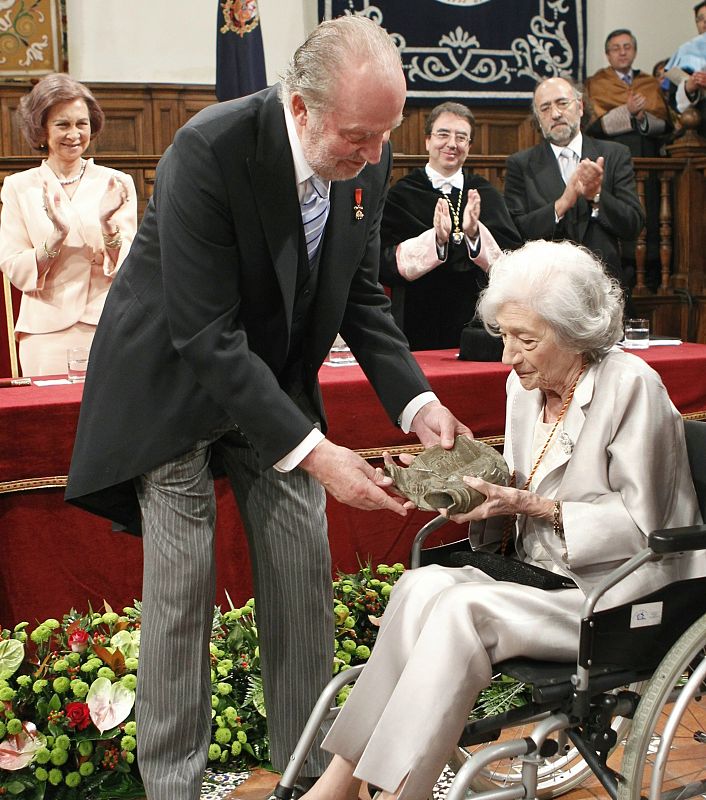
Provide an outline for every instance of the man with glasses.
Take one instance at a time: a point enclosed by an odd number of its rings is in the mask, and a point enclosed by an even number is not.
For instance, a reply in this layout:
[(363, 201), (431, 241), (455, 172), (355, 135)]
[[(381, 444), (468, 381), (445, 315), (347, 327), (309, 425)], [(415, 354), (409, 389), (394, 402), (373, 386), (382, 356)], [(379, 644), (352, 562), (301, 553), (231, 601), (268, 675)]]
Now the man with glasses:
[[(581, 133), (580, 124), (584, 109), (581, 91), (571, 80), (559, 77), (542, 80), (535, 88), (532, 107), (536, 121), (545, 139), (542, 143), (510, 156), (507, 161), (505, 200), (519, 232), (524, 239), (569, 240), (587, 247), (605, 262), (610, 272), (619, 279), (624, 289), (629, 291), (633, 277), (621, 264), (621, 240), (635, 240), (646, 221), (637, 195), (630, 150), (622, 144), (590, 138)], [(629, 296), (626, 296), (628, 312), (630, 307)]]
[(486, 282), (486, 271), (502, 249), (515, 249), (521, 242), (501, 195), (487, 180), (462, 168), (472, 146), (475, 119), (469, 109), (460, 103), (445, 102), (432, 109), (425, 123), (426, 143), (429, 160), (425, 167), (413, 170), (398, 181), (390, 190), (384, 211), (381, 230), (381, 281), (392, 288), (393, 311), (396, 320), (408, 339), (412, 350), (437, 349), (459, 347), (463, 325), (473, 319), (477, 297)]
[[(619, 29), (610, 33), (604, 44), (609, 66), (598, 71), (586, 81), (586, 89), (592, 108), (587, 133), (598, 138), (620, 142), (629, 147), (633, 157), (658, 157), (666, 133), (671, 126), (668, 108), (658, 81), (651, 75), (632, 68), (638, 50), (636, 39), (628, 29)], [(645, 197), (648, 223), (647, 236), (647, 281), (654, 289), (659, 282), (661, 269), (659, 247), (659, 185), (656, 175), (647, 178)], [(624, 242), (624, 257), (633, 265), (635, 242)]]
[(652, 157), (658, 155), (662, 135), (668, 130), (669, 114), (658, 81), (651, 75), (632, 68), (637, 52), (637, 41), (629, 29), (619, 29), (610, 33), (605, 42), (605, 51), (609, 66), (598, 71), (586, 81), (586, 91), (593, 107), (588, 133), (599, 138), (607, 138), (627, 144), (634, 156)]

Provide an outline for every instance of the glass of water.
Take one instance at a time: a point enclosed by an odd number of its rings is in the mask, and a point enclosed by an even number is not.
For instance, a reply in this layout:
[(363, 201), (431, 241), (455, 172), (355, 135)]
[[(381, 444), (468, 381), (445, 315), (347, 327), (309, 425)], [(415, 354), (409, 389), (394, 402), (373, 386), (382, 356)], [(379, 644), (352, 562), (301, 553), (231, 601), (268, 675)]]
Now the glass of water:
[(68, 380), (72, 383), (84, 382), (88, 365), (89, 351), (88, 347), (67, 348), (67, 374)]
[(649, 320), (641, 318), (634, 318), (625, 321), (624, 332), (624, 347), (628, 349), (645, 349), (649, 347)]

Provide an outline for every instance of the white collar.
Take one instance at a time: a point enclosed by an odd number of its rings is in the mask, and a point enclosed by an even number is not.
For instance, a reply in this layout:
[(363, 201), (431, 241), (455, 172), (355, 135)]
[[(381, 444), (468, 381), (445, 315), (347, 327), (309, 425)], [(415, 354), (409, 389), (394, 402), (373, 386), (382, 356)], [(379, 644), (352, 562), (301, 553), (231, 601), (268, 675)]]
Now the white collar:
[(462, 190), (464, 185), (464, 178), (462, 168), (451, 176), (444, 176), (433, 168), (428, 162), (425, 167), (425, 171), (434, 189), (442, 189), (444, 185)]
[[(306, 193), (306, 183), (315, 173), (306, 160), (300, 139), (298, 135), (293, 117), (291, 112), (287, 105), (283, 104), (285, 120), (288, 138), (293, 159), (295, 177), (300, 203), (303, 201)], [(326, 195), (328, 195), (330, 188), (330, 181), (325, 181), (317, 176), (319, 182), (325, 187)]]
[(549, 143), (555, 156), (558, 159), (562, 151), (567, 148), (574, 152), (580, 162), (582, 150), (582, 135), (580, 131), (566, 146), (559, 146), (553, 143)]
[(624, 72), (614, 69), (614, 71), (620, 80), (623, 80), (624, 77), (628, 77), (630, 80), (634, 79), (634, 72), (631, 68)]

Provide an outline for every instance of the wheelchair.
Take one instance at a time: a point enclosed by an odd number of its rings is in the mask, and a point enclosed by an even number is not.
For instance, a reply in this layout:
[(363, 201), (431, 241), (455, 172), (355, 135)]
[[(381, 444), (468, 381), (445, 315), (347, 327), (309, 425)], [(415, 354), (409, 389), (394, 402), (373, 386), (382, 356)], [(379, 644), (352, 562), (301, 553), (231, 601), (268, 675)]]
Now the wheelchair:
[[(556, 797), (572, 789), (593, 774), (612, 800), (678, 800), (706, 796), (706, 577), (679, 581), (623, 606), (596, 612), (595, 607), (602, 594), (644, 563), (681, 552), (706, 549), (706, 525), (651, 532), (645, 548), (611, 573), (583, 602), (579, 646), (575, 663), (556, 663), (517, 658), (494, 665), (494, 673), (505, 675), (532, 686), (530, 702), (496, 715), (468, 722), (448, 763), (454, 775), (446, 800), (476, 797), (491, 800)], [(336, 697), (342, 686), (353, 683), (364, 667), (357, 666), (336, 675), (322, 692), (274, 794), (280, 800), (290, 800), (296, 780), (321, 725), (337, 715)], [(685, 421), (690, 466), (702, 515), (706, 520), (706, 422)], [(410, 566), (444, 560), (450, 546), (422, 549), (425, 539), (448, 521), (440, 515), (425, 525), (414, 538)], [(661, 610), (661, 623), (642, 627), (635, 608)], [(451, 563), (463, 564), (462, 552)]]

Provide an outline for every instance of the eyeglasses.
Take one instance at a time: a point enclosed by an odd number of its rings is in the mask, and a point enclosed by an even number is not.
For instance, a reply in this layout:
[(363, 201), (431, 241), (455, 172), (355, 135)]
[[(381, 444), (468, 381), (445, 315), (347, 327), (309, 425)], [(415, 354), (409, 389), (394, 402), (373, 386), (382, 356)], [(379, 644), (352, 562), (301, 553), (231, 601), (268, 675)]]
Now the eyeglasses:
[(568, 110), (572, 103), (576, 102), (577, 98), (570, 99), (568, 98), (560, 98), (554, 101), (542, 103), (537, 110), (540, 115), (546, 115), (550, 113), (554, 107), (561, 112)]
[(700, 14), (695, 17), (695, 21), (698, 23), (706, 23), (706, 14)]
[(631, 43), (628, 43), (620, 45), (612, 45), (607, 48), (607, 52), (615, 53), (616, 52), (629, 52), (633, 50), (635, 46)]
[(453, 132), (445, 129), (441, 129), (436, 131), (433, 131), (431, 135), (441, 142), (444, 143), (448, 141), (453, 137), (458, 144), (462, 145), (471, 142), (472, 138), (468, 134), (461, 132)]

